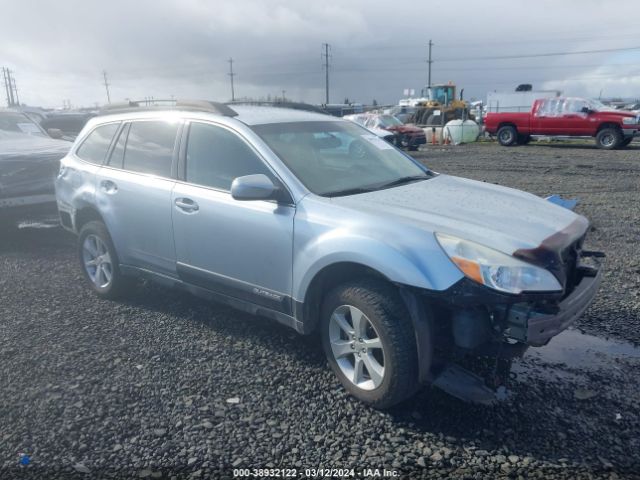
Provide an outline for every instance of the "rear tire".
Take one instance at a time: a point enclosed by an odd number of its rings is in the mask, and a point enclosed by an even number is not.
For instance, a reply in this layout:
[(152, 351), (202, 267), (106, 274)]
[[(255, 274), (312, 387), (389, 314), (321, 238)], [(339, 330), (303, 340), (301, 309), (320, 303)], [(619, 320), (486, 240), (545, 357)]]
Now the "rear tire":
[(497, 134), (498, 142), (503, 146), (512, 146), (517, 143), (518, 135), (516, 128), (510, 125), (509, 125), (498, 128)]
[(598, 148), (603, 149), (610, 150), (618, 148), (621, 144), (623, 140), (622, 133), (618, 129), (614, 128), (604, 128), (598, 132), (596, 136), (596, 144)]
[(518, 144), (521, 145), (525, 145), (529, 144), (531, 140), (531, 136), (529, 135), (525, 135), (519, 134), (518, 137)]
[(118, 256), (106, 226), (101, 221), (92, 221), (87, 223), (81, 228), (78, 240), (78, 257), (82, 271), (92, 290), (101, 298), (110, 299), (121, 297), (133, 283), (130, 279), (123, 276), (119, 268)]
[(323, 303), (321, 332), (323, 348), (332, 369), (346, 390), (356, 398), (376, 408), (388, 408), (410, 397), (418, 388), (418, 362), (415, 334), (410, 316), (396, 289), (383, 281), (375, 279), (363, 279), (338, 286), (326, 296)]

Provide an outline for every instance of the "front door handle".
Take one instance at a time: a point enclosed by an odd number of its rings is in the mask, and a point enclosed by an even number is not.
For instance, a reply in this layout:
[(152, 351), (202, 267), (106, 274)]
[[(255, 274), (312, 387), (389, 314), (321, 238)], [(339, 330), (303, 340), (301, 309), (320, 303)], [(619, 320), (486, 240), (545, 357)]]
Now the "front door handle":
[(104, 180), (100, 182), (100, 187), (102, 191), (109, 194), (113, 194), (117, 192), (118, 188), (116, 183), (110, 180)]
[(175, 205), (184, 212), (191, 213), (198, 211), (199, 207), (197, 203), (191, 199), (187, 198), (175, 198)]

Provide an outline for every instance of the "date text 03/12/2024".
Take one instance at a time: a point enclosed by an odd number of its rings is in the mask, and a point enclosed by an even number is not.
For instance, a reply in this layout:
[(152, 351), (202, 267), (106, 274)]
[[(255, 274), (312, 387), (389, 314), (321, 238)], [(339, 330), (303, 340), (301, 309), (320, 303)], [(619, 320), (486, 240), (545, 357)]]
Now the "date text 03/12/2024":
[(348, 468), (308, 468), (304, 469), (288, 468), (272, 468), (244, 469), (240, 468), (233, 470), (233, 477), (236, 478), (399, 478), (401, 473), (397, 470), (382, 468), (366, 468), (360, 469)]

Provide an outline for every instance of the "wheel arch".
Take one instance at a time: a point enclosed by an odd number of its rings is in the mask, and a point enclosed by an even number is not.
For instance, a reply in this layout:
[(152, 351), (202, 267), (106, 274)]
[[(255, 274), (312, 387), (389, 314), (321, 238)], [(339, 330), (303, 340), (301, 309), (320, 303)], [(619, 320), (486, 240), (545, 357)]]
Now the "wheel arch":
[(76, 232), (79, 233), (83, 226), (87, 223), (91, 221), (99, 221), (105, 224), (103, 217), (95, 207), (90, 205), (86, 205), (76, 210), (74, 217), (74, 227)]
[(504, 121), (500, 123), (499, 123), (496, 128), (496, 134), (501, 128), (509, 126), (513, 127), (516, 131), (517, 134), (519, 132), (518, 128), (516, 124), (510, 121)]
[(360, 278), (371, 277), (381, 279), (393, 285), (387, 276), (375, 269), (361, 263), (349, 261), (339, 261), (325, 266), (315, 273), (304, 292), (302, 302), (297, 302), (296, 317), (303, 321), (304, 329), (304, 333), (311, 333), (317, 329), (319, 322), (321, 305), (326, 292), (334, 286)]
[(596, 131), (596, 135), (602, 130), (606, 128), (613, 128), (622, 132), (622, 129), (620, 125), (614, 122), (602, 122), (598, 127)]
[(388, 284), (396, 289), (409, 314), (413, 325), (418, 357), (418, 372), (420, 384), (428, 380), (433, 357), (432, 313), (428, 304), (421, 299), (418, 289), (406, 286), (392, 281), (384, 274), (379, 271), (360, 263), (344, 261), (328, 265), (315, 274), (308, 287), (302, 304), (298, 304), (299, 308), (299, 319), (303, 320), (303, 333), (309, 334), (317, 331), (320, 324), (320, 313), (322, 309), (322, 302), (327, 292), (334, 286), (362, 278), (375, 278)]

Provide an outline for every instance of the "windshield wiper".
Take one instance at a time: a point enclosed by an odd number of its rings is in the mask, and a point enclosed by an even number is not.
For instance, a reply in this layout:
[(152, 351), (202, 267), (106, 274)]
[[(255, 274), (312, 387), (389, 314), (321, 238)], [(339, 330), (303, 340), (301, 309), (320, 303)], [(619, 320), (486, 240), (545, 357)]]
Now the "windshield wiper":
[(421, 175), (405, 176), (386, 183), (377, 184), (366, 187), (359, 187), (341, 190), (326, 192), (320, 195), (327, 197), (331, 197), (351, 195), (370, 192), (408, 183), (432, 178), (434, 176), (427, 173)]
[(341, 190), (331, 191), (320, 194), (325, 197), (333, 197), (351, 195), (371, 192), (377, 188), (365, 187), (356, 187), (358, 188), (353, 188)]
[(428, 179), (433, 177), (426, 174), (421, 175), (405, 176), (389, 182), (377, 185), (375, 189), (382, 189), (400, 185), (416, 181)]

